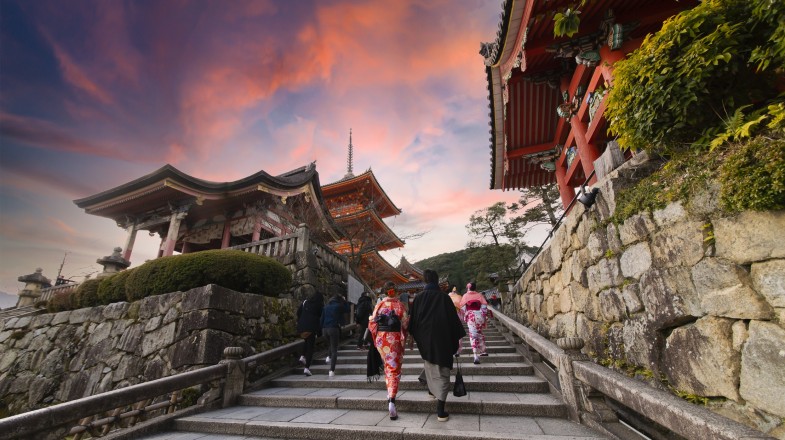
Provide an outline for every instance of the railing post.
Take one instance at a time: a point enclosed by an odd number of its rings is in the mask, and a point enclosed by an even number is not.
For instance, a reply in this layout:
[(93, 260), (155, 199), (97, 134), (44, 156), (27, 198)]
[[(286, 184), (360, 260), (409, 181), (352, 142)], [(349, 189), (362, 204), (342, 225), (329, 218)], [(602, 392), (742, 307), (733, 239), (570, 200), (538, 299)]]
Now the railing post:
[(583, 339), (578, 337), (557, 338), (557, 345), (566, 352), (559, 356), (557, 365), (560, 385), (563, 397), (568, 406), (570, 417), (575, 422), (584, 423), (588, 421), (583, 418), (587, 416), (595, 422), (615, 422), (619, 420), (613, 411), (605, 404), (603, 396), (577, 379), (574, 374), (573, 361), (588, 361), (589, 357), (580, 352), (584, 345)]
[(307, 224), (302, 223), (298, 225), (297, 233), (297, 246), (296, 251), (305, 251), (309, 250), (310, 244), (309, 228)]
[(223, 360), (219, 363), (227, 365), (227, 373), (223, 390), (223, 394), (222, 407), (226, 407), (233, 406), (236, 402), (238, 397), (243, 393), (245, 381), (245, 364), (242, 360), (243, 353), (244, 351), (242, 347), (226, 347), (223, 352)]

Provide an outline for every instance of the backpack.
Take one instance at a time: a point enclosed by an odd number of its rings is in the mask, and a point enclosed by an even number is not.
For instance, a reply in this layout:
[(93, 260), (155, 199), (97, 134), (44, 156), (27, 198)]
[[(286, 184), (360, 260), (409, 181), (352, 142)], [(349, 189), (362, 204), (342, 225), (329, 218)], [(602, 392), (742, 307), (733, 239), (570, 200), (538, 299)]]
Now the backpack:
[(401, 323), (400, 319), (394, 311), (390, 311), (390, 314), (378, 314), (375, 319), (375, 321), (377, 324), (377, 331), (384, 332), (401, 332)]

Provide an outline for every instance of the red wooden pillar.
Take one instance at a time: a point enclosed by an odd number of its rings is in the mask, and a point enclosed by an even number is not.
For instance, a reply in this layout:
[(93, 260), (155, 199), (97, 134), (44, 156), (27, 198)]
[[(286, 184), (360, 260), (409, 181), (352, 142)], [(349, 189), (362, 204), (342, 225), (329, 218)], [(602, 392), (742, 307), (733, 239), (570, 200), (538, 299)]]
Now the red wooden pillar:
[(557, 160), (555, 172), (557, 184), (562, 202), (564, 207), (566, 208), (574, 197), (575, 193), (573, 188), (569, 186), (566, 177), (566, 161), (562, 160), (560, 165)]
[[(593, 161), (600, 157), (600, 153), (599, 149), (595, 144), (589, 143), (586, 137), (587, 125), (574, 116), (570, 121), (577, 148), (577, 153), (580, 159), (580, 163), (583, 169), (585, 176), (588, 176), (594, 169)], [(596, 182), (596, 177), (593, 177), (589, 184)]]
[(222, 238), (221, 249), (225, 249), (229, 247), (231, 235), (231, 220), (227, 219), (225, 222)]
[(254, 223), (252, 235), (252, 242), (259, 241), (260, 238), (262, 225), (261, 224), (261, 220), (260, 216), (257, 215), (254, 220)]

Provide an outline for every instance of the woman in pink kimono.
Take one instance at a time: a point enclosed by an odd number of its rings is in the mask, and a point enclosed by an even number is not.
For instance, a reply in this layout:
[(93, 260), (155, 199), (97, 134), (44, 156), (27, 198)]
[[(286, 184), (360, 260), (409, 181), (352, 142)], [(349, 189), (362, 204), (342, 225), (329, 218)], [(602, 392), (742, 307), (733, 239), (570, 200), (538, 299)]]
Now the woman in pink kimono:
[(387, 282), (382, 290), (386, 292), (387, 297), (377, 304), (369, 321), (369, 329), (373, 337), (374, 343), (383, 361), (388, 398), (388, 407), (391, 420), (396, 420), (398, 417), (395, 405), (395, 398), (397, 394), (401, 373), (404, 354), (404, 343), (406, 339), (409, 317), (405, 307), (398, 298), (393, 282)]
[(487, 307), (487, 301), (481, 293), (475, 291), (476, 286), (474, 282), (467, 284), (467, 292), (462, 296), (460, 305), (464, 313), (464, 320), (468, 326), (472, 350), (474, 355), (474, 364), (480, 364), (479, 356), (487, 356), (487, 351), (485, 343), (485, 338), (482, 331), (486, 326), (488, 317), (492, 316), (492, 312)]

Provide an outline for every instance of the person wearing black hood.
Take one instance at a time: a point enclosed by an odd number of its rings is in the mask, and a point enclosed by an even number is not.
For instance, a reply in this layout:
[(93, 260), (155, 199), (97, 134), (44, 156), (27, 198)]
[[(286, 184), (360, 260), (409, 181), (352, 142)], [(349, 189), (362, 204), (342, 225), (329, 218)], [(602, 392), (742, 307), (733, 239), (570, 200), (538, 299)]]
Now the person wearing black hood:
[(373, 303), (367, 292), (363, 292), (358, 300), (355, 313), (355, 318), (359, 328), (359, 337), (357, 343), (357, 349), (364, 349), (368, 346), (369, 341), (366, 337), (366, 331), (368, 327), (369, 316), (370, 316), (373, 310)]
[(297, 331), (304, 340), (304, 352), (299, 361), (304, 365), (304, 375), (311, 376), (310, 366), (313, 358), (316, 337), (321, 335), (321, 329), (320, 322), (324, 305), (323, 302), (323, 295), (319, 292), (314, 292), (311, 296), (300, 304), (297, 311)]
[(334, 294), (324, 308), (321, 318), (321, 325), (323, 334), (328, 338), (328, 354), (326, 361), (330, 366), (328, 374), (331, 378), (335, 375), (335, 371), (338, 355), (338, 348), (340, 337), (342, 327), (344, 323), (344, 314), (349, 313), (349, 308), (348, 304), (342, 296), (338, 294)]
[(445, 404), (450, 385), (450, 371), (453, 367), (454, 355), (458, 348), (458, 342), (466, 333), (459, 319), (451, 298), (439, 289), (437, 272), (427, 268), (424, 272), (425, 289), (417, 295), (410, 309), (410, 319), (409, 330), (417, 344), (424, 363), (425, 377), (430, 393), (437, 398), (437, 420), (443, 422), (449, 420), (449, 415), (445, 410)]

